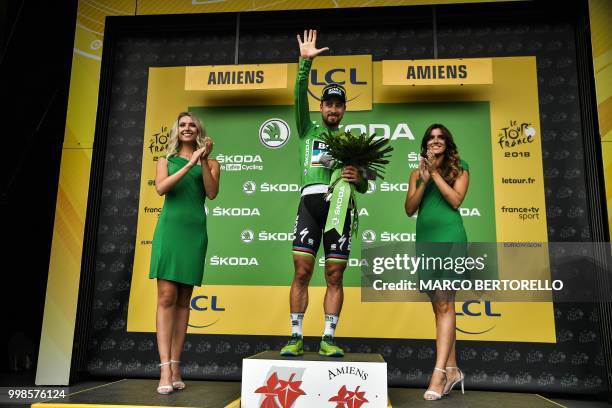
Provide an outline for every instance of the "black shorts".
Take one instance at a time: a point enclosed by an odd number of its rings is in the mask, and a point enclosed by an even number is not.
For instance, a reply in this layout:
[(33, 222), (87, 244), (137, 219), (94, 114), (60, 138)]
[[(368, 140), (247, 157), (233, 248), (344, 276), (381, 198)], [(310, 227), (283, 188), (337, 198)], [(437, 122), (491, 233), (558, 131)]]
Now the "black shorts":
[(341, 236), (335, 229), (323, 233), (327, 217), (330, 203), (324, 200), (325, 194), (320, 194), (309, 194), (301, 197), (296, 219), (294, 230), (293, 251), (294, 255), (309, 256), (315, 258), (322, 238), (323, 236), (323, 241), (325, 256), (325, 260), (329, 262), (347, 262), (349, 256), (351, 244), (351, 220), (350, 211), (347, 212)]

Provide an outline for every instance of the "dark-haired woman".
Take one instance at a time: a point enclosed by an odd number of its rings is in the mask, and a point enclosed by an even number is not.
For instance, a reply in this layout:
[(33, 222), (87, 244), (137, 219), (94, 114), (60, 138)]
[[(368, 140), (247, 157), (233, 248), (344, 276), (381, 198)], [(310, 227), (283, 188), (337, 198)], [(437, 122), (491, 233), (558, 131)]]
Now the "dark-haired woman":
[[(469, 168), (467, 163), (460, 158), (451, 133), (446, 127), (440, 124), (433, 124), (426, 131), (421, 144), (421, 161), (418, 169), (411, 172), (405, 205), (406, 215), (411, 216), (418, 211), (416, 227), (416, 238), (417, 248), (427, 248), (424, 252), (429, 256), (439, 256), (441, 252), (448, 256), (453, 256), (465, 251), (467, 237), (459, 210), (467, 191), (469, 182)], [(426, 400), (437, 400), (448, 394), (457, 383), (461, 383), (463, 393), (464, 374), (457, 366), (455, 351), (455, 339), (456, 323), (454, 290), (437, 289), (426, 291), (431, 301), (436, 321), (436, 361), (428, 388), (423, 397)], [(425, 271), (421, 269), (418, 274), (421, 281), (425, 279), (434, 280), (458, 278), (456, 276), (449, 276), (447, 271)]]

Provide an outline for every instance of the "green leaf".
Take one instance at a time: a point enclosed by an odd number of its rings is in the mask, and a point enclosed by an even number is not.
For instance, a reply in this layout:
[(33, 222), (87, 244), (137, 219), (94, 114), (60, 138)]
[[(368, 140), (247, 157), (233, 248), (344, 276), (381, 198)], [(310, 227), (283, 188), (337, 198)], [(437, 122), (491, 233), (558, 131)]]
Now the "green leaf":
[(375, 140), (376, 136), (375, 134), (369, 136), (364, 133), (355, 135), (350, 132), (345, 132), (334, 135), (326, 132), (322, 137), (328, 148), (328, 153), (338, 162), (340, 166), (352, 165), (361, 168), (366, 168), (370, 170), (379, 177), (383, 179), (384, 166), (388, 164), (393, 147), (389, 145), (390, 140), (382, 138)]

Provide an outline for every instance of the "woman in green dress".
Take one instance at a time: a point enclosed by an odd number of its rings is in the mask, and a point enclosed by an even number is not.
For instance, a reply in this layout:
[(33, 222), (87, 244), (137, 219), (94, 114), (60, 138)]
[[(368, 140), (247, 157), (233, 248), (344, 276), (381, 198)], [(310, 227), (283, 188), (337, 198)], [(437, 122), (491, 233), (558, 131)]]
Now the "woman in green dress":
[(160, 381), (157, 390), (159, 394), (169, 394), (175, 390), (185, 388), (179, 364), (189, 320), (190, 302), (194, 284), (200, 286), (202, 282), (208, 238), (206, 227), (205, 198), (214, 199), (217, 195), (219, 187), (220, 167), (217, 161), (209, 158), (213, 145), (212, 139), (208, 138), (198, 118), (190, 112), (182, 112), (178, 117), (171, 130), (167, 148), (167, 156), (159, 158), (157, 163), (155, 185), (158, 194), (165, 196), (164, 205), (157, 223), (153, 237), (149, 278), (157, 278), (157, 309), (156, 322), (157, 340), (160, 359)]
[[(417, 254), (423, 253), (430, 257), (465, 256), (466, 250), (467, 238), (459, 208), (467, 192), (469, 181), (469, 168), (466, 162), (460, 159), (451, 132), (442, 124), (433, 124), (426, 131), (421, 144), (421, 161), (418, 169), (411, 172), (405, 206), (406, 214), (411, 217), (418, 210), (416, 229)], [(426, 292), (430, 298), (435, 316), (436, 328), (436, 362), (428, 388), (423, 397), (426, 400), (436, 400), (449, 393), (456, 384), (460, 382), (463, 390), (464, 375), (457, 366), (455, 348), (456, 317), (455, 312), (455, 290), (435, 289)], [(438, 282), (464, 278), (451, 271), (419, 270), (420, 284), (424, 281)]]

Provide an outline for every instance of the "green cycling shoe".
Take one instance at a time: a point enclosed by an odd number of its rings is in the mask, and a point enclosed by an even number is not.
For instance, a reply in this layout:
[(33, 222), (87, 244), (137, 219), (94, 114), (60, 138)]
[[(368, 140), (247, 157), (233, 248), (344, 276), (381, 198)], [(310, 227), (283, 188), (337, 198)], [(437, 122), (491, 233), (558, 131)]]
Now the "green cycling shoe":
[(303, 337), (297, 334), (293, 334), (286, 345), (281, 349), (280, 354), (282, 356), (298, 356), (304, 354), (303, 343)]
[(341, 348), (337, 346), (335, 341), (332, 336), (324, 336), (320, 343), (320, 347), (319, 354), (324, 356), (333, 357), (340, 357), (344, 356), (344, 352)]

